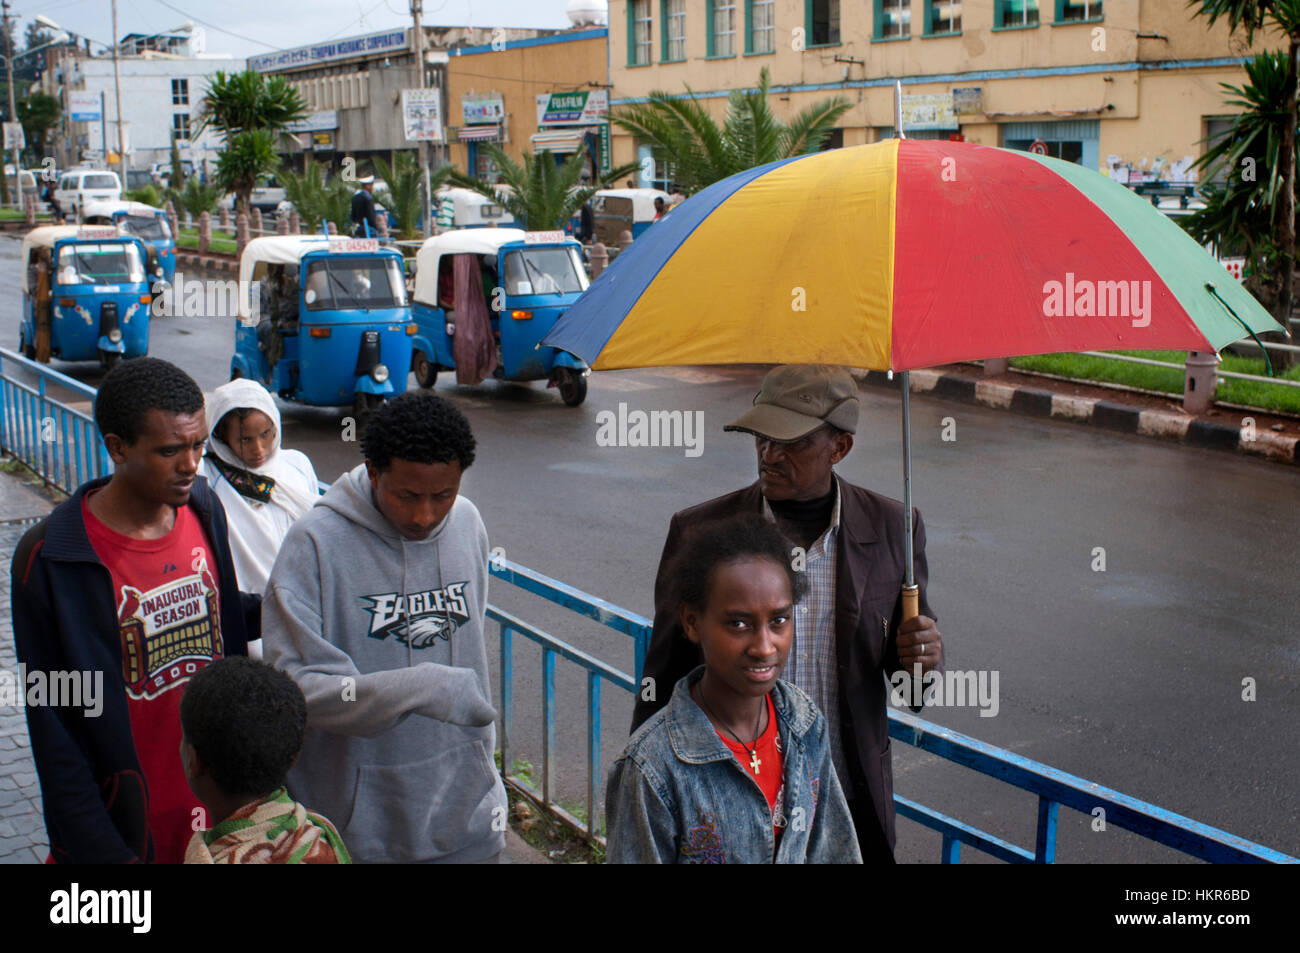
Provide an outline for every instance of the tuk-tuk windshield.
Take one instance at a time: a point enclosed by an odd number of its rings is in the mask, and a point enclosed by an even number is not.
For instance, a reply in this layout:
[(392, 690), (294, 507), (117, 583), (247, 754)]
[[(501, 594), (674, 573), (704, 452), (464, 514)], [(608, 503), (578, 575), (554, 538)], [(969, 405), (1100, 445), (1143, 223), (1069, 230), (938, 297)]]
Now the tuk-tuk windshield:
[(303, 298), (308, 310), (371, 310), (407, 306), (406, 290), (400, 265), (396, 259), (388, 257), (360, 258), (347, 257), (312, 261), (308, 263)]
[(165, 241), (171, 239), (170, 229), (165, 217), (158, 215), (128, 215), (118, 219), (118, 223), (128, 234), (152, 241)]
[(144, 281), (144, 269), (138, 246), (134, 243), (89, 243), (63, 246), (59, 251), (57, 271), (58, 284), (67, 285), (128, 282), (139, 283)]
[(547, 248), (529, 248), (508, 252), (505, 258), (505, 271), (506, 291), (508, 295), (554, 294), (580, 293), (588, 287), (586, 275), (576, 249), (571, 247), (551, 247)]

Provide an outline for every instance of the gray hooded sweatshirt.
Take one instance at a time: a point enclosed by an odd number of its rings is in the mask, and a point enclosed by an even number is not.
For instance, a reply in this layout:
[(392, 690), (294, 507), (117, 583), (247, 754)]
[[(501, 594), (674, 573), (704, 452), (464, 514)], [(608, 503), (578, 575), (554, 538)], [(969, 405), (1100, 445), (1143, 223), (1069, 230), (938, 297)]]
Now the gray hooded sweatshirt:
[(488, 578), (488, 538), (478, 510), (462, 495), (427, 540), (407, 541), (377, 510), (364, 464), (339, 479), (314, 508), (293, 525), (273, 566), (261, 610), (265, 660), (292, 676), (307, 698), (308, 720), (303, 751), (287, 782), (292, 797), (333, 821), (356, 862), (469, 862), (486, 859), (504, 850), (506, 794), (493, 762), (495, 735), (484, 631)]

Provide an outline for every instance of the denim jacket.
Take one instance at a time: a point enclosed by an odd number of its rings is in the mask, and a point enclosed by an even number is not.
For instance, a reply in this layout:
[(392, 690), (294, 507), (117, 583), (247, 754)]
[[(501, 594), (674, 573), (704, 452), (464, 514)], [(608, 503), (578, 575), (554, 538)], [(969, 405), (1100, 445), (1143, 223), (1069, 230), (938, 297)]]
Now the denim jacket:
[(648, 720), (631, 738), (610, 774), (606, 792), (607, 863), (861, 863), (861, 858), (851, 817), (831, 760), (825, 719), (809, 697), (792, 684), (778, 680), (771, 693), (778, 722), (784, 765), (784, 831), (774, 858), (774, 818), (758, 782), (743, 769), (688, 690), (704, 673), (701, 665), (677, 683), (669, 704)]

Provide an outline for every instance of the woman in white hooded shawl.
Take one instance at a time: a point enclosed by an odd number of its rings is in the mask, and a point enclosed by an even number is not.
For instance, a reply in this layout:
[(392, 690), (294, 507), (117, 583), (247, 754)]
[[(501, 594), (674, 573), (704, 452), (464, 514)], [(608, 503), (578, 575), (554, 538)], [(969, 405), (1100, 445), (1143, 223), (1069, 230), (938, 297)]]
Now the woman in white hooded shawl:
[[(311, 462), (302, 452), (281, 447), (281, 419), (272, 397), (264, 387), (248, 379), (238, 379), (219, 387), (207, 397), (206, 416), (212, 431), (200, 471), (219, 497), (228, 518), (231, 550), (241, 591), (263, 593), (279, 549), (292, 524), (319, 500), (317, 479)], [(249, 656), (261, 658), (261, 639), (249, 643)]]

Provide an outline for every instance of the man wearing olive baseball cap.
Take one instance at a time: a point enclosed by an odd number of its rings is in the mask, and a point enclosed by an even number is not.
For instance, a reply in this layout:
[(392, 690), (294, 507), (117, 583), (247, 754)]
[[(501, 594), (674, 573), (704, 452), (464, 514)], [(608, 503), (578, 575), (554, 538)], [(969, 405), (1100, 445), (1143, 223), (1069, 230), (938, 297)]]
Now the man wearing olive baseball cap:
[(701, 662), (698, 649), (684, 637), (666, 573), (688, 529), (742, 513), (758, 512), (775, 521), (791, 542), (797, 568), (805, 570), (809, 591), (795, 606), (795, 636), (782, 677), (807, 692), (827, 718), (833, 761), (850, 806), (864, 862), (892, 862), (895, 836), (891, 757), (885, 705), (890, 674), (943, 669), (943, 645), (928, 602), (924, 528), (918, 511), (914, 513), (914, 579), (919, 588), (920, 616), (902, 621), (904, 524), (902, 503), (854, 485), (837, 476), (832, 468), (851, 452), (859, 414), (858, 387), (849, 372), (836, 366), (779, 366), (767, 374), (751, 409), (723, 429), (754, 435), (759, 478), (751, 486), (681, 511), (672, 517), (656, 583), (654, 630), (644, 663), (643, 686), (634, 715), (633, 730), (669, 701), (672, 686)]

